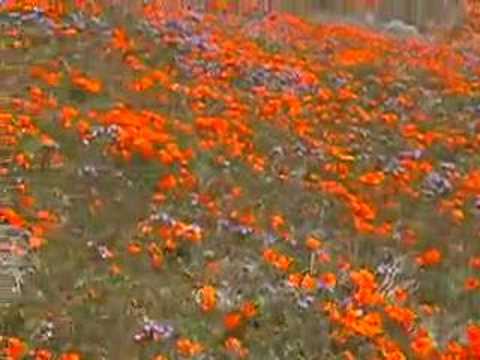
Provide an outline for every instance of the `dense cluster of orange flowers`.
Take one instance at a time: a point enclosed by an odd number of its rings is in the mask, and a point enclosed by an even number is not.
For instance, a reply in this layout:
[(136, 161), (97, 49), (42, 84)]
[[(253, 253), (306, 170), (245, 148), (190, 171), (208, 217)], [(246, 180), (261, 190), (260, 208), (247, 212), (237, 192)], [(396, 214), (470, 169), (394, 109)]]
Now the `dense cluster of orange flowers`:
[[(331, 338), (343, 358), (355, 359), (361, 344), (373, 347), (371, 359), (480, 359), (480, 325), (463, 318), (464, 339), (449, 339), (439, 344), (440, 335), (427, 326), (445, 314), (446, 309), (428, 302), (429, 277), (442, 277), (447, 264), (463, 261), (465, 270), (453, 291), (466, 297), (476, 296), (480, 290), (478, 232), (474, 224), (476, 198), (480, 193), (480, 174), (474, 158), (480, 147), (480, 134), (469, 125), (478, 119), (480, 92), (479, 69), (467, 64), (466, 58), (447, 45), (433, 45), (414, 40), (403, 41), (346, 25), (313, 25), (288, 15), (268, 15), (252, 29), (222, 25), (211, 15), (196, 23), (189, 14), (174, 19), (187, 25), (199, 38), (177, 33), (166, 13), (147, 5), (142, 15), (161, 30), (158, 45), (177, 52), (182, 59), (158, 66), (144, 59), (145, 41), (123, 27), (115, 27), (99, 52), (101, 60), (120, 63), (126, 79), (120, 85), (104, 74), (76, 68), (57, 59), (30, 66), (28, 92), (14, 98), (0, 112), (1, 143), (10, 149), (12, 156), (0, 169), (0, 176), (7, 178), (13, 168), (39, 172), (46, 166), (62, 168), (69, 159), (56, 147), (55, 134), (40, 130), (50, 116), (57, 132), (75, 134), (86, 145), (96, 142), (98, 127), (112, 135), (102, 151), (127, 167), (139, 158), (161, 170), (151, 190), (151, 208), (163, 210), (189, 200), (189, 208), (202, 213), (201, 222), (193, 216), (163, 214), (139, 221), (135, 237), (122, 249), (104, 250), (111, 277), (119, 277), (124, 271), (118, 260), (142, 261), (144, 253), (153, 271), (165, 271), (167, 260), (182, 248), (200, 248), (215, 238), (219, 221), (231, 232), (246, 237), (274, 288), (286, 286), (300, 298), (312, 299), (308, 312), (329, 321)], [(250, 298), (233, 304), (226, 302), (215, 276), (221, 276), (220, 258), (209, 262), (204, 270), (211, 277), (195, 284), (197, 312), (213, 323), (220, 313), (223, 338), (215, 346), (240, 359), (250, 356), (248, 328), (265, 310)], [(15, 185), (20, 207), (0, 207), (0, 222), (31, 230), (30, 250), (42, 251), (52, 230), (61, 226), (61, 214), (40, 207), (27, 182)], [(421, 297), (401, 285), (394, 286), (393, 297), (386, 293), (376, 269), (360, 260), (361, 247), (381, 243), (406, 254), (419, 273)], [(15, 336), (1, 338), (4, 356), (13, 360), (29, 354), (36, 359), (81, 359), (80, 352), (67, 352), (55, 357), (49, 349), (33, 347)], [(175, 354), (189, 359), (211, 351), (206, 343), (182, 334), (172, 344)], [(55, 96), (57, 90), (67, 86), (87, 99), (109, 97), (116, 86), (127, 96), (109, 99), (107, 106), (97, 106)], [(478, 108), (440, 113), (427, 101), (430, 96), (445, 102), (463, 101)], [(284, 42), (284, 53), (270, 52), (257, 40), (261, 33)], [(89, 36), (72, 26), (57, 30), (56, 35), (66, 42)], [(30, 136), (39, 140), (43, 152), (22, 151), (21, 140)], [(413, 70), (432, 82), (427, 87), (411, 86)], [(266, 206), (262, 201), (274, 185), (281, 189)], [(221, 180), (211, 186), (205, 168), (209, 166)], [(429, 214), (418, 220), (415, 205), (427, 207)], [(91, 213), (102, 210), (102, 199), (95, 199), (90, 206)], [(12, 32), (10, 36), (20, 43), (25, 35)], [(322, 235), (315, 233), (320, 227), (335, 229)], [(369, 77), (362, 74), (366, 67), (376, 68)], [(223, 177), (235, 165), (242, 171)], [(142, 95), (141, 106), (128, 99)], [(63, 8), (48, 9), (61, 15)], [(92, 7), (91, 11), (100, 15), (101, 9)], [(34, 5), (25, 2), (24, 11)], [(167, 359), (159, 353), (154, 359)], [(310, 225), (300, 222), (310, 218)]]

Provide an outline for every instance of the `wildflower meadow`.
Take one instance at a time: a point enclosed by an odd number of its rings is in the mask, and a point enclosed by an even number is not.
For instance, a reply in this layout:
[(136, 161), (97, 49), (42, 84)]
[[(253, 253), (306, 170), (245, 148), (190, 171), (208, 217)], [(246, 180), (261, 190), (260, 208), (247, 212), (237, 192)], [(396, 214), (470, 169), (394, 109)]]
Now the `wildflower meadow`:
[(0, 359), (70, 360), (270, 359), (347, 360), (476, 360), (480, 354), (480, 2), (471, 0), (463, 28), (402, 37), (370, 26), (338, 22), (313, 22), (285, 12), (256, 10), (242, 16), (218, 8), (205, 12), (190, 8), (164, 10), (157, 0), (139, 4), (135, 11), (97, 1), (56, 2), (0, 0)]

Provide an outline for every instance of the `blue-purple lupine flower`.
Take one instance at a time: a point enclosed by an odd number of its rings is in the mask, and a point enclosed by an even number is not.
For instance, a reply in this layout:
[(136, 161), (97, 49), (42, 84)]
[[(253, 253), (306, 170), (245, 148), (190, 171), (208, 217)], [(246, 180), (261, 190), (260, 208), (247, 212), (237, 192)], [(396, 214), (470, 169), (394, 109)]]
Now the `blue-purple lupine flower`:
[(149, 341), (156, 341), (154, 342), (165, 340), (170, 338), (173, 336), (174, 330), (172, 326), (168, 324), (163, 324), (159, 322), (152, 320), (146, 320), (143, 325), (139, 331), (135, 333), (133, 337), (136, 342)]
[(419, 149), (413, 149), (415, 150), (410, 150), (401, 152), (399, 155), (399, 159), (402, 160), (419, 160), (423, 155), (423, 150)]
[(431, 172), (426, 178), (424, 182), (424, 192), (428, 195), (443, 195), (449, 193), (452, 189), (452, 185), (448, 178), (437, 172)]
[(315, 300), (315, 298), (314, 297), (310, 295), (305, 295), (307, 296), (302, 296), (297, 300), (297, 304), (302, 310), (306, 310), (310, 308), (314, 302)]

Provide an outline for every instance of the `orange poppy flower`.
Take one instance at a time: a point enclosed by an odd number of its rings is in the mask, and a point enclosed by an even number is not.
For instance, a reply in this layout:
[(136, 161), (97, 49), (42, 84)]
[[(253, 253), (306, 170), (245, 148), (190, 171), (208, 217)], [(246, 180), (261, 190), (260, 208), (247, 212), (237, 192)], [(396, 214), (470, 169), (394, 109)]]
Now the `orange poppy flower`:
[(465, 219), (465, 215), (462, 209), (456, 208), (457, 209), (452, 209), (451, 214), (451, 215), (453, 219), (456, 223), (461, 223)]
[(181, 338), (177, 340), (176, 344), (176, 348), (179, 354), (186, 357), (192, 357), (196, 356), (200, 354), (204, 351), (204, 349), (203, 345), (198, 342), (185, 338)]
[(300, 288), (302, 280), (303, 277), (301, 273), (293, 273), (288, 276), (288, 284), (291, 286), (295, 288)]
[(321, 245), (321, 241), (316, 238), (312, 236), (310, 236), (305, 240), (305, 244), (307, 248), (311, 251), (316, 251), (320, 249)]
[(133, 255), (136, 255), (141, 253), (142, 252), (142, 248), (140, 244), (138, 243), (130, 243), (127, 248), (128, 252)]
[(475, 256), (477, 257), (472, 257), (469, 261), (469, 265), (474, 269), (480, 269), (480, 256)]
[(232, 331), (236, 329), (241, 325), (243, 321), (243, 317), (241, 313), (237, 312), (230, 312), (224, 316), (223, 322), (225, 327), (228, 331)]
[(393, 320), (397, 322), (401, 325), (406, 329), (409, 329), (413, 324), (417, 316), (416, 316), (415, 312), (407, 308), (402, 307), (398, 306), (390, 305), (385, 307), (385, 311), (388, 316)]
[(345, 351), (343, 354), (343, 359), (346, 360), (356, 360), (356, 358), (351, 351)]
[(316, 288), (317, 284), (316, 279), (309, 274), (308, 273), (303, 276), (303, 277), (300, 285), (302, 289), (309, 291), (314, 291)]
[(158, 252), (154, 252), (150, 254), (150, 260), (152, 268), (156, 269), (160, 269), (162, 266), (164, 262), (164, 257), (162, 252), (160, 251)]
[(8, 359), (14, 360), (18, 360), (22, 359), (25, 354), (27, 350), (27, 345), (19, 339), (14, 337), (8, 338), (7, 345), (8, 346), (4, 349), (4, 353)]
[(274, 261), (273, 265), (280, 270), (285, 271), (287, 271), (293, 262), (293, 259), (287, 256), (283, 255), (279, 255), (275, 262)]
[(34, 353), (34, 360), (52, 360), (54, 357), (53, 353), (46, 349), (36, 349)]
[(145, 76), (140, 79), (135, 81), (132, 83), (131, 88), (133, 91), (140, 92), (145, 91), (153, 87), (155, 84), (154, 80), (150, 77), (149, 76)]
[(478, 289), (480, 286), (480, 280), (477, 278), (473, 277), (469, 277), (465, 280), (464, 284), (464, 288), (466, 291), (470, 291)]
[(167, 360), (169, 359), (165, 356), (161, 355), (155, 355), (152, 360)]
[(21, 195), (19, 201), (20, 199), (20, 204), (23, 208), (27, 208), (29, 209), (33, 207), (35, 203), (35, 198), (31, 196), (25, 195)]
[(168, 174), (158, 181), (157, 185), (157, 189), (161, 191), (168, 191), (174, 189), (177, 185), (177, 180), (174, 175), (170, 174)]
[(61, 73), (51, 72), (39, 66), (34, 66), (31, 70), (31, 75), (42, 80), (51, 86), (58, 86), (61, 78)]
[(470, 324), (467, 328), (466, 333), (470, 347), (473, 349), (476, 349), (477, 354), (480, 354), (480, 326), (476, 324)]
[(124, 30), (125, 29), (117, 28), (113, 30), (112, 37), (112, 46), (114, 49), (118, 49), (122, 51), (126, 51), (130, 48), (131, 44), (131, 42), (126, 33)]
[(405, 303), (409, 296), (409, 292), (405, 289), (400, 287), (396, 287), (394, 291), (394, 296), (397, 303)]
[(359, 178), (359, 181), (367, 185), (375, 186), (379, 185), (384, 181), (385, 177), (384, 173), (380, 171), (376, 171), (378, 172), (373, 172), (367, 173), (363, 175)]
[(41, 248), (46, 242), (46, 240), (44, 238), (35, 236), (31, 236), (29, 240), (29, 245), (31, 249), (35, 250)]
[(431, 359), (436, 349), (436, 347), (433, 340), (426, 331), (419, 331), (411, 342), (410, 345), (412, 349), (419, 359)]
[(136, 71), (143, 71), (147, 69), (147, 68), (138, 57), (132, 54), (127, 54), (129, 55), (126, 55), (123, 61), (125, 64), (131, 68)]
[(224, 345), (226, 350), (234, 354), (238, 357), (240, 358), (244, 358), (248, 356), (248, 349), (245, 348), (242, 343), (238, 338), (230, 336), (225, 341)]
[(243, 316), (247, 319), (248, 319), (252, 318), (256, 316), (258, 312), (258, 308), (256, 304), (254, 302), (250, 301), (247, 301), (243, 303), (241, 307), (241, 312)]
[(416, 261), (420, 266), (432, 266), (437, 264), (440, 263), (441, 259), (442, 259), (442, 255), (439, 250), (434, 248), (435, 249), (430, 249), (421, 254), (421, 255), (417, 256)]
[(217, 302), (217, 294), (216, 290), (213, 286), (207, 285), (208, 286), (204, 286), (199, 290), (200, 300), (200, 305), (203, 312), (209, 312), (215, 309)]
[(14, 159), (16, 164), (21, 167), (25, 169), (29, 169), (31, 166), (31, 160), (29, 156), (23, 153), (20, 153), (16, 155)]
[(328, 273), (321, 274), (319, 279), (322, 287), (326, 289), (332, 289), (336, 286), (337, 280), (336, 275), (330, 272), (326, 272)]
[(277, 229), (285, 224), (285, 221), (282, 215), (275, 215), (271, 217), (271, 224), (274, 229)]
[(117, 276), (121, 274), (122, 272), (122, 268), (117, 264), (113, 263), (110, 267), (109, 271), (112, 276)]
[(71, 79), (73, 84), (82, 89), (89, 92), (94, 93), (99, 93), (102, 89), (102, 84), (100, 80), (89, 78), (80, 74), (74, 74)]
[(59, 360), (80, 360), (81, 358), (79, 354), (75, 352), (69, 352), (62, 354), (59, 358)]

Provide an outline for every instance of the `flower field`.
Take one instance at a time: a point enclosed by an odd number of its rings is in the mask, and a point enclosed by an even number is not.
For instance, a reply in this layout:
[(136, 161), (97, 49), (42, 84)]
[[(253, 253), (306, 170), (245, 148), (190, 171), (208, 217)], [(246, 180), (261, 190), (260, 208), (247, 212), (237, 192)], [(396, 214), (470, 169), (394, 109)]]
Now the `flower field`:
[[(121, 17), (111, 9), (61, 13), (26, 6), (22, 9), (5, 7), (0, 14), (0, 351), (5, 359), (152, 359), (425, 359), (458, 360), (480, 359), (480, 48), (472, 41), (451, 39), (399, 38), (371, 29), (342, 24), (313, 24), (287, 14), (252, 15), (246, 19), (188, 12), (167, 15), (153, 6), (144, 6), (141, 15)], [(471, 5), (471, 14), (478, 16), (478, 6)], [(473, 19), (468, 34), (474, 36)]]

